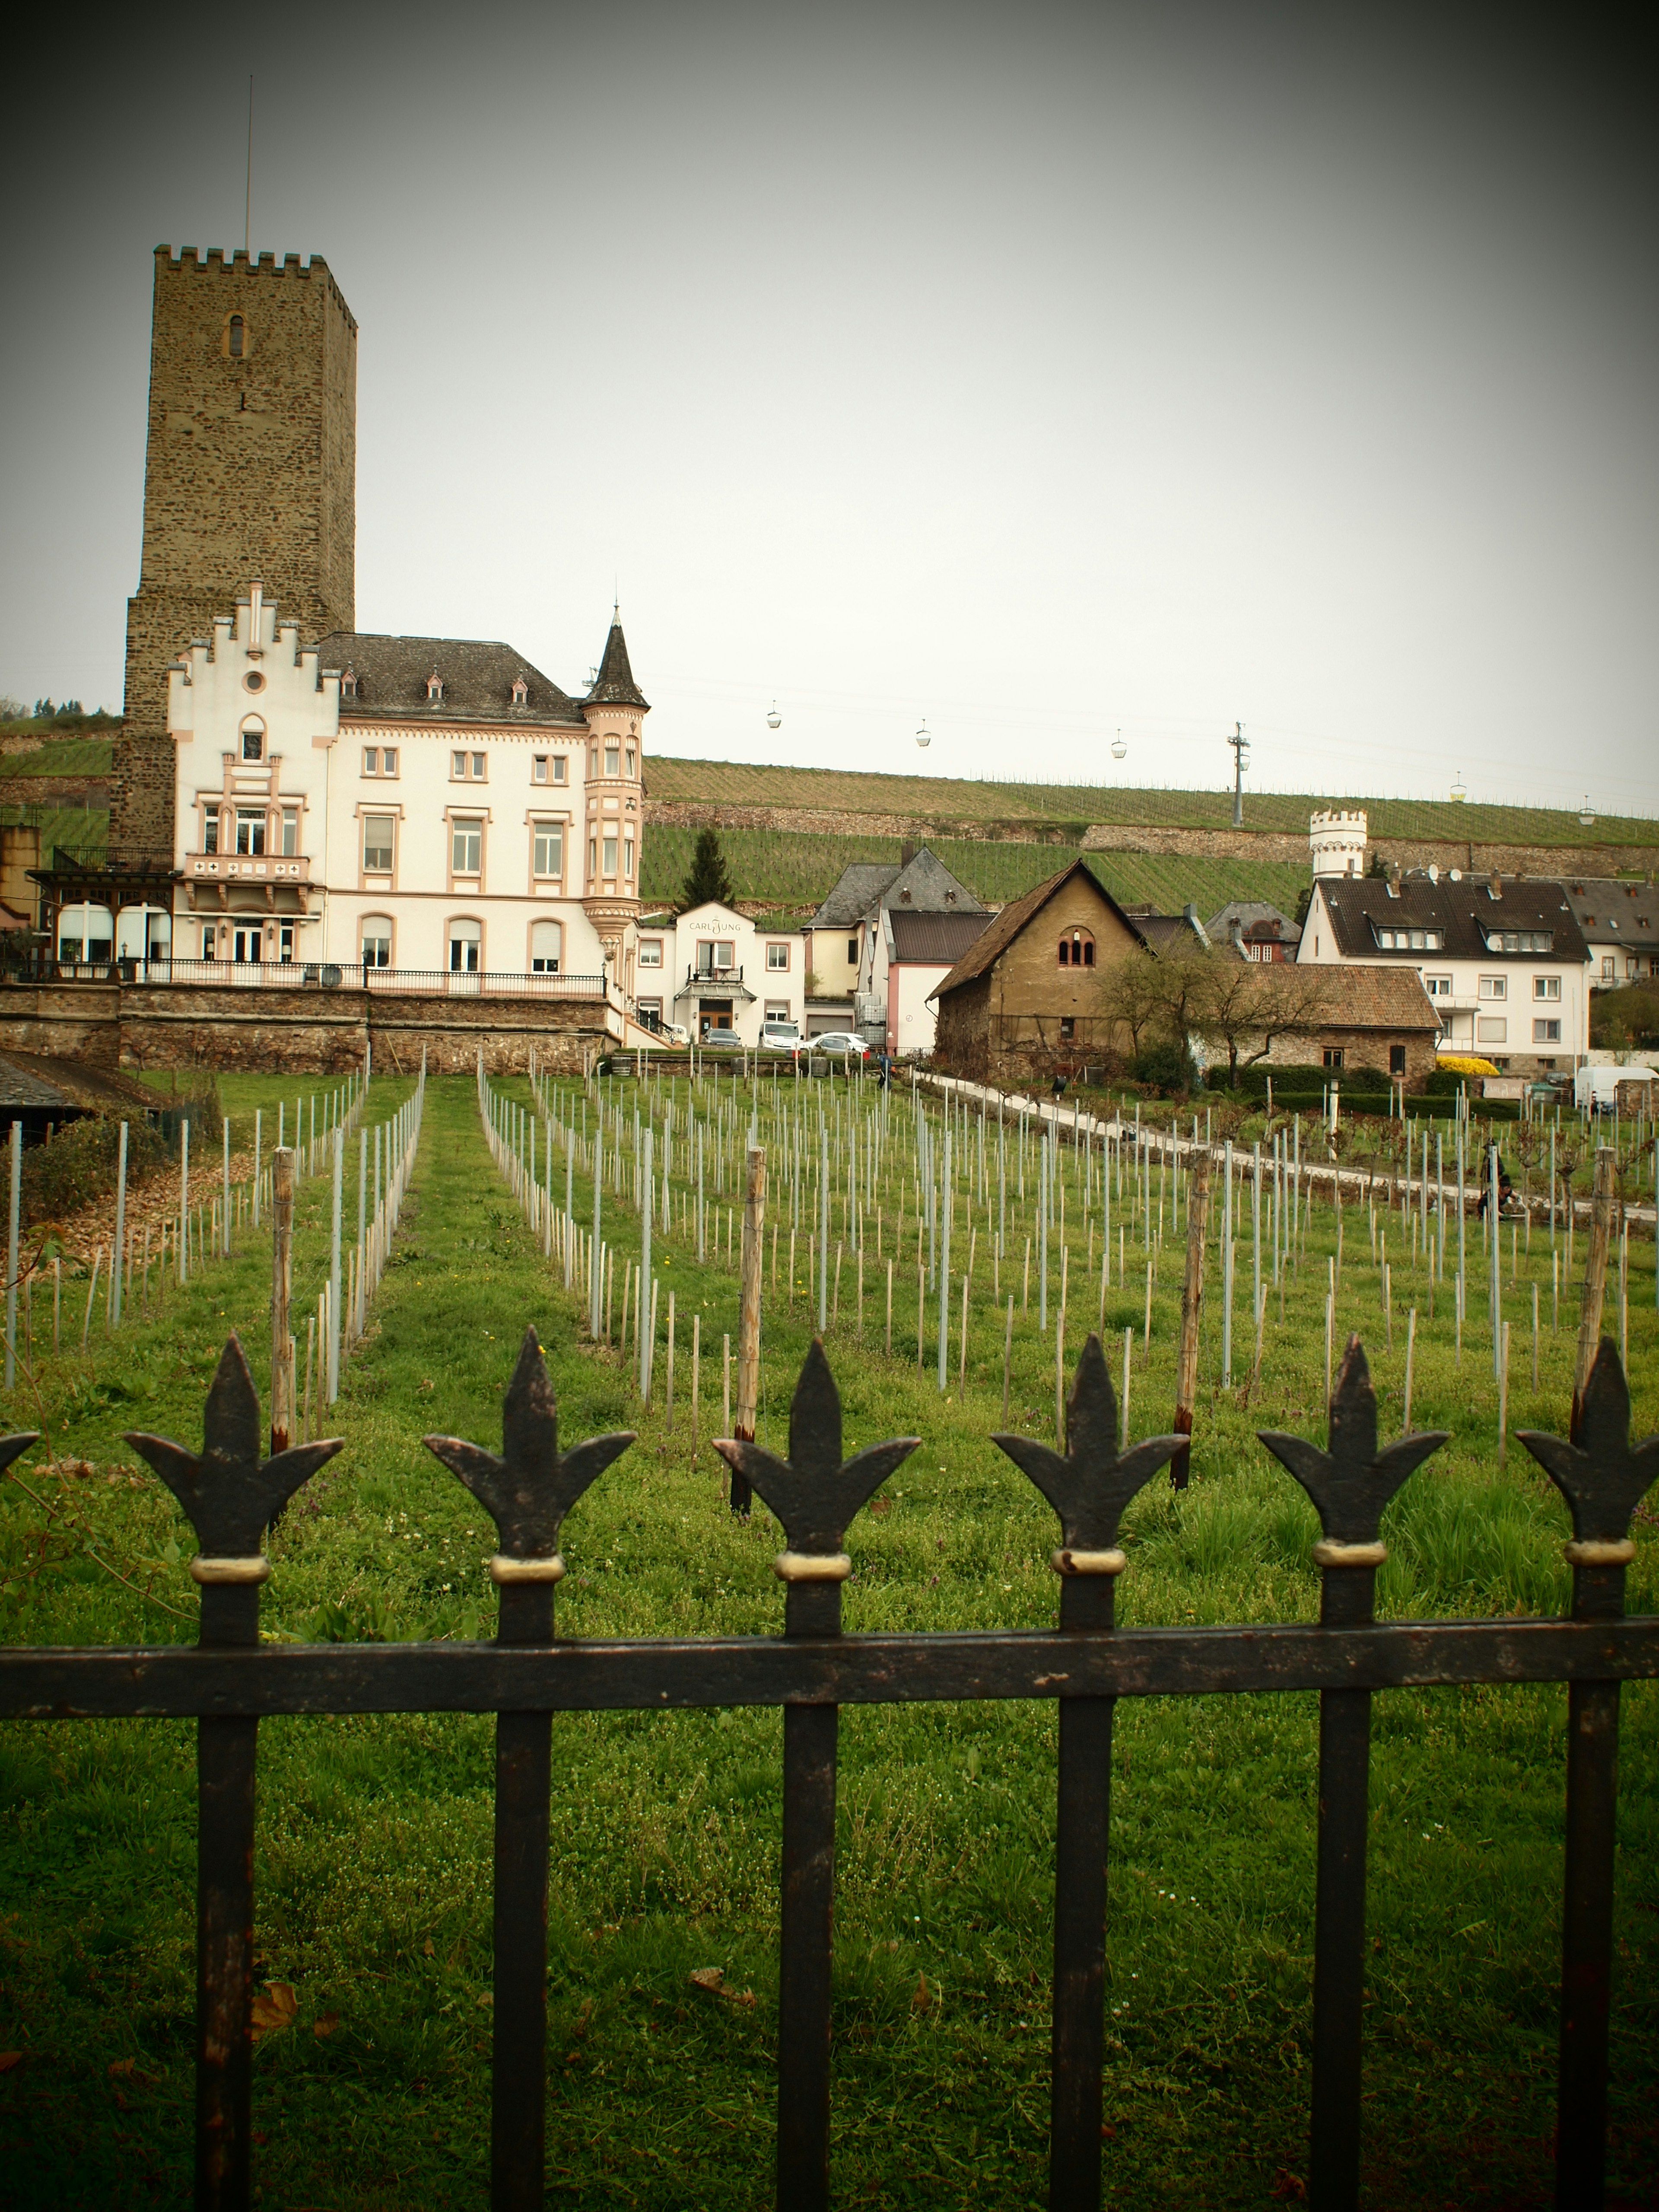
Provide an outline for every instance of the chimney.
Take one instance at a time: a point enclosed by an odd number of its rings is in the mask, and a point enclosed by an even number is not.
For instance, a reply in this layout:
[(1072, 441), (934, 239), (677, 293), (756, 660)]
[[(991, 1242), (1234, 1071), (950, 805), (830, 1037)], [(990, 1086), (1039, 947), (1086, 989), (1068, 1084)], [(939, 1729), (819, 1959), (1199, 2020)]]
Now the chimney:
[(902, 840), (900, 850), (900, 866), (908, 866), (915, 857), (917, 848), (915, 842), (912, 840)]
[(1492, 874), (1489, 887), (1489, 896), (1494, 901), (1501, 901), (1504, 894), (1502, 878), (1498, 872), (1494, 869)]

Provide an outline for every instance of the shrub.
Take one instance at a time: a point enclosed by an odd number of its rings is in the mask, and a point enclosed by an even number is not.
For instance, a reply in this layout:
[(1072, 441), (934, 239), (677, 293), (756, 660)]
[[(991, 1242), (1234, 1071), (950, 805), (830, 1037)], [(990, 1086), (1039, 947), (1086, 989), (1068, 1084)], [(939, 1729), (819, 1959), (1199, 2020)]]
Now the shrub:
[[(27, 1151), (21, 1168), (21, 1212), (24, 1226), (62, 1218), (114, 1192), (118, 1182), (119, 1124), (116, 1119), (93, 1115), (58, 1129), (51, 1142)], [(168, 1149), (161, 1133), (147, 1120), (129, 1121), (128, 1176), (129, 1188), (167, 1164)]]
[(1132, 1065), (1134, 1079), (1166, 1097), (1183, 1097), (1196, 1086), (1198, 1071), (1185, 1047), (1171, 1042), (1158, 1042), (1148, 1046), (1135, 1056)]

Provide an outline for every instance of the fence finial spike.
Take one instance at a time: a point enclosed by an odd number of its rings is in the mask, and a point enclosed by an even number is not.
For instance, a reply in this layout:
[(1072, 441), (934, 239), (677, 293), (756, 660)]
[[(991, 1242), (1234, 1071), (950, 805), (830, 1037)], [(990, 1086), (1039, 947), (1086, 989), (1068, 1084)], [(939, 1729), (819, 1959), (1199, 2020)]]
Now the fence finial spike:
[(427, 1448), (475, 1495), (496, 1522), (501, 1553), (510, 1561), (550, 1558), (557, 1552), (562, 1520), (590, 1484), (635, 1440), (635, 1431), (615, 1432), (589, 1439), (560, 1454), (556, 1394), (535, 1328), (527, 1327), (503, 1401), (501, 1455), (457, 1437), (433, 1434), (422, 1438)]
[(1286, 1432), (1258, 1431), (1258, 1438), (1302, 1486), (1317, 1510), (1326, 1541), (1344, 1546), (1370, 1546), (1376, 1543), (1382, 1512), (1409, 1476), (1449, 1438), (1450, 1431), (1419, 1431), (1378, 1448), (1377, 1402), (1361, 1339), (1351, 1335), (1332, 1393), (1328, 1450), (1307, 1438)]
[(994, 1434), (992, 1439), (1042, 1492), (1061, 1521), (1063, 1547), (1085, 1553), (1106, 1552), (1115, 1547), (1120, 1518), (1129, 1500), (1170, 1459), (1185, 1439), (1173, 1434), (1150, 1438), (1120, 1453), (1117, 1438), (1117, 1407), (1108, 1364), (1097, 1334), (1091, 1332), (1079, 1357), (1068, 1402), (1067, 1449), (1063, 1455), (1039, 1440), (1015, 1434)]
[(1621, 1543), (1626, 1539), (1634, 1510), (1659, 1474), (1659, 1434), (1632, 1445), (1630, 1440), (1631, 1395), (1614, 1342), (1603, 1337), (1593, 1364), (1570, 1441), (1543, 1432), (1520, 1431), (1516, 1437), (1565, 1496), (1571, 1513), (1575, 1539), (1581, 1543)]
[(203, 1554), (208, 1557), (251, 1557), (259, 1551), (264, 1531), (283, 1504), (314, 1472), (343, 1449), (343, 1438), (325, 1439), (295, 1447), (267, 1460), (260, 1456), (262, 1430), (258, 1396), (237, 1334), (233, 1331), (222, 1354), (204, 1403), (203, 1449), (196, 1455), (170, 1439), (146, 1432), (125, 1432), (124, 1439), (147, 1461), (173, 1494), (192, 1524)]
[(803, 1557), (839, 1555), (847, 1527), (865, 1503), (920, 1443), (917, 1437), (894, 1438), (866, 1448), (845, 1462), (841, 1459), (842, 1429), (839, 1393), (821, 1340), (815, 1336), (804, 1362), (792, 1401), (789, 1460), (746, 1439), (715, 1440), (715, 1448), (737, 1474), (743, 1474), (783, 1525), (790, 1553)]

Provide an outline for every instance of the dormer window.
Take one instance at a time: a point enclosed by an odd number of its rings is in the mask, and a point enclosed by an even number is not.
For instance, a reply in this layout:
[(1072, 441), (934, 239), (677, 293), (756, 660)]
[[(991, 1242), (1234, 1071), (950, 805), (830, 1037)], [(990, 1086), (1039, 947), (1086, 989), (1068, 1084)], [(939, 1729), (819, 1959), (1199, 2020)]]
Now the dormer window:
[(359, 680), (354, 669), (349, 666), (341, 677), (341, 696), (343, 700), (355, 700), (358, 697)]
[(512, 703), (515, 708), (526, 706), (528, 702), (528, 683), (521, 675), (514, 679), (512, 688)]
[(435, 665), (429, 673), (426, 684), (426, 694), (428, 702), (441, 702), (444, 696), (444, 684)]

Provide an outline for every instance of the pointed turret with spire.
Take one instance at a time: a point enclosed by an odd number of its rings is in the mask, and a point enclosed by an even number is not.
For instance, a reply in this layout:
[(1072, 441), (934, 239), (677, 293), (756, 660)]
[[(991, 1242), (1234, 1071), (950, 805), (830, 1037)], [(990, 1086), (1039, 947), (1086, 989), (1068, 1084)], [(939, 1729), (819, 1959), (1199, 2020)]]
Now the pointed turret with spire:
[(600, 665), (581, 704), (589, 734), (586, 801), (584, 906), (605, 947), (607, 963), (624, 989), (632, 992), (631, 926), (640, 912), (639, 881), (643, 828), (643, 720), (650, 707), (633, 678), (618, 607), (615, 606)]
[(648, 704), (633, 678), (617, 605), (613, 606), (613, 617), (599, 672), (586, 696), (586, 704), (619, 706), (648, 712)]

